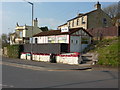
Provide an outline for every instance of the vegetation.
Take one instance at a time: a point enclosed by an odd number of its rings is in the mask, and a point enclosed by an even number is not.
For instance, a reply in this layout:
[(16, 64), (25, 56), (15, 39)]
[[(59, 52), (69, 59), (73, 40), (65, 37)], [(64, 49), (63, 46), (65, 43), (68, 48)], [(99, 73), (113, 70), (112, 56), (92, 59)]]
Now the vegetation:
[(116, 17), (117, 16), (119, 12), (118, 13), (119, 9), (119, 3), (114, 3), (116, 4), (112, 4), (107, 7), (103, 8), (103, 12), (104, 11), (112, 18)]
[(98, 50), (99, 55), (98, 59), (99, 58), (98, 64), (103, 65), (116, 66), (118, 66), (118, 42), (114, 42), (113, 44), (106, 47), (102, 48)]
[(10, 32), (9, 34), (5, 34), (3, 33), (0, 37), (0, 46), (2, 46), (2, 48), (7, 46), (8, 44), (9, 46), (10, 38)]
[(120, 5), (120, 2), (113, 4), (108, 6), (108, 7), (103, 8), (103, 11), (107, 13), (112, 19), (113, 21), (114, 26), (115, 24), (120, 17), (120, 9), (119, 11), (120, 7), (119, 9)]
[(19, 58), (20, 56), (20, 54), (22, 50), (22, 46), (20, 45), (8, 45), (7, 48), (8, 57), (13, 58)]
[(98, 63), (96, 64), (100, 65), (111, 66), (115, 67), (119, 65), (119, 61), (118, 56), (119, 52), (118, 54), (118, 47), (120, 46), (120, 42), (118, 42), (118, 38), (113, 38), (115, 39), (105, 39), (98, 42), (96, 40), (95, 46), (94, 44), (94, 49), (89, 51), (92, 52), (97, 52), (99, 54), (98, 59)]

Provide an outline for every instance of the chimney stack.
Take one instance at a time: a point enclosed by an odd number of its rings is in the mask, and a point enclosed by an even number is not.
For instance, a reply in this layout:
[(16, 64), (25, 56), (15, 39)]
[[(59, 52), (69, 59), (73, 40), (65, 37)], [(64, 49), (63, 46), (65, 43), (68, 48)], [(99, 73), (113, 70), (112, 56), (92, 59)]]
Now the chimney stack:
[(38, 26), (38, 22), (37, 17), (33, 22), (33, 26), (37, 26), (36, 27)]
[(98, 0), (97, 4), (96, 4), (93, 6), (97, 9), (101, 9), (101, 5)]

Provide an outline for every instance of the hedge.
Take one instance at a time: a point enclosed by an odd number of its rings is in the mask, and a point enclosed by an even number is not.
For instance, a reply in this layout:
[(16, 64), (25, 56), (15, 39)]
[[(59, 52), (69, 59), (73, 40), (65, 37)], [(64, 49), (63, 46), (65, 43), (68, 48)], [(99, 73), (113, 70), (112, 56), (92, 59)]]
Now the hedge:
[(8, 45), (7, 47), (7, 51), (8, 57), (13, 58), (20, 58), (20, 54), (22, 51), (23, 50), (22, 45)]

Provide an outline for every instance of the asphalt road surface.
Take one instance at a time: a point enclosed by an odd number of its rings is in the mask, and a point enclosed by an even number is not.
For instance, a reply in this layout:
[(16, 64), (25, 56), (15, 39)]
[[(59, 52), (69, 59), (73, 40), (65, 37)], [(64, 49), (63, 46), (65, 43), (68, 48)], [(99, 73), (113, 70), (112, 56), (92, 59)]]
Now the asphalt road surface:
[[(4, 88), (118, 88), (118, 72), (114, 71), (92, 71), (74, 70), (58, 70), (52, 69), (52, 70), (46, 67), (41, 67), (37, 68), (37, 66), (27, 65), (26, 66), (22, 64), (20, 65), (16, 63), (12, 63), (8, 62), (4, 63), (3, 61), (3, 64), (1, 64), (0, 65), (2, 65), (2, 86)], [(50, 64), (53, 65), (55, 64)]]

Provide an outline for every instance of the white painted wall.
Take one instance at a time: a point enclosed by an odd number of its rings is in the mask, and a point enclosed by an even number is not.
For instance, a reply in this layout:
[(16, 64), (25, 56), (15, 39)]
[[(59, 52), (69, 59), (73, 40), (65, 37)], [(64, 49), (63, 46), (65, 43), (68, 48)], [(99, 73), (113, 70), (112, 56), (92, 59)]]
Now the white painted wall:
[[(58, 63), (71, 64), (80, 64), (82, 60), (82, 58), (81, 57), (77, 57), (79, 56), (74, 53), (67, 53), (65, 54), (61, 54), (57, 56), (56, 57), (56, 62)], [(44, 55), (36, 54), (31, 55), (33, 56), (33, 60), (36, 61), (50, 62), (50, 55)], [(25, 59), (30, 60), (30, 56), (25, 55), (27, 54), (22, 53), (21, 55), (21, 59)], [(27, 58), (26, 59), (26, 57), (27, 57)]]
[(23, 37), (26, 37), (26, 30), (24, 28), (23, 33)]
[[(70, 36), (70, 52), (80, 52), (84, 50), (90, 43), (88, 44), (81, 44), (81, 37), (79, 36)], [(77, 39), (77, 44), (76, 42)], [(72, 41), (73, 39), (73, 43)], [(90, 38), (90, 40), (91, 40), (91, 39)]]
[[(69, 35), (57, 35), (49, 36), (45, 36), (33, 37), (35, 38), (33, 39), (38, 38), (38, 44), (43, 43), (65, 43), (69, 44), (70, 46), (70, 52), (80, 52), (84, 50), (91, 42), (91, 38), (86, 32), (82, 30), (83, 31), (80, 30), (76, 32), (71, 35), (70, 34), (70, 38), (69, 37)], [(90, 43), (86, 44), (82, 44), (81, 46), (81, 34), (82, 36), (83, 41), (84, 40), (86, 36), (88, 38), (88, 42)], [(70, 44), (69, 43), (69, 39), (70, 39)], [(48, 41), (53, 40), (50, 42)]]
[(81, 50), (81, 37), (79, 36), (70, 36), (70, 52), (80, 52)]

